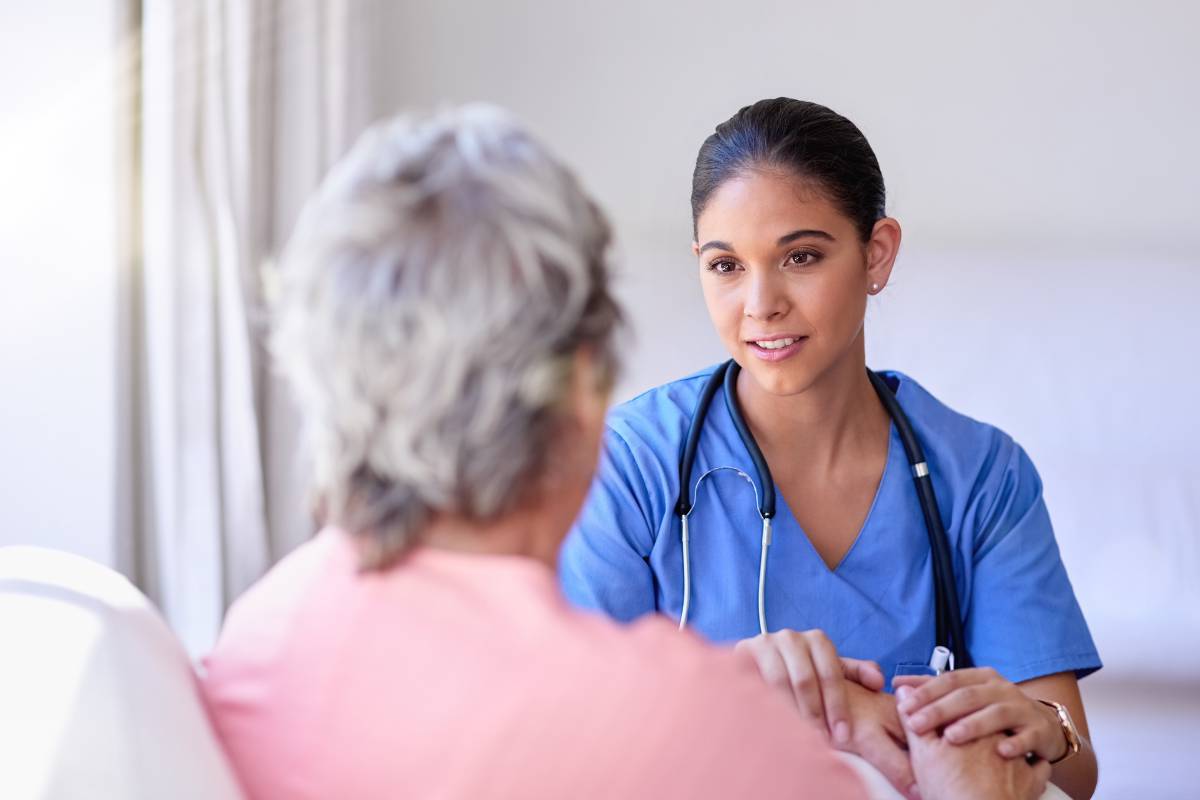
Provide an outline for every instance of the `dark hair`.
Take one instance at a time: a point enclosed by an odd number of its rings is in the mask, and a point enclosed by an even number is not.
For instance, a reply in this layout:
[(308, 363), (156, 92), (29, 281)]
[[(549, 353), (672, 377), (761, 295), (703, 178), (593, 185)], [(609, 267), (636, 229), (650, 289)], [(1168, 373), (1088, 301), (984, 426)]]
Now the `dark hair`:
[(691, 200), (694, 232), (699, 217), (713, 193), (725, 182), (746, 169), (756, 167), (783, 168), (817, 185), (854, 223), (863, 241), (868, 240), (876, 222), (885, 216), (885, 190), (883, 178), (876, 156), (862, 132), (849, 120), (820, 104), (788, 98), (763, 99), (741, 109), (728, 120), (720, 124), (701, 146), (694, 169)]

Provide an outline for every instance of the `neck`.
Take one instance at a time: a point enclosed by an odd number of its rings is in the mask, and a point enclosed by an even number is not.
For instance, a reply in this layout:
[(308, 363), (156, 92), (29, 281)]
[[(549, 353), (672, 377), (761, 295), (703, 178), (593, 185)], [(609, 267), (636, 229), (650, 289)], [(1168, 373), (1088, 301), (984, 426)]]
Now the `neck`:
[(798, 394), (783, 396), (767, 393), (744, 369), (738, 377), (737, 387), (739, 406), (763, 452), (803, 452), (806, 468), (825, 471), (832, 470), (847, 459), (858, 459), (864, 451), (874, 449), (883, 441), (885, 448), (889, 419), (866, 373), (864, 340), (861, 332), (851, 353)]
[(505, 555), (526, 557), (543, 563), (553, 570), (556, 566), (558, 551), (569, 522), (561, 520), (552, 510), (531, 508), (515, 510), (495, 520), (482, 522), (455, 515), (440, 514), (422, 531), (421, 544), (430, 547), (450, 551), (482, 555)]

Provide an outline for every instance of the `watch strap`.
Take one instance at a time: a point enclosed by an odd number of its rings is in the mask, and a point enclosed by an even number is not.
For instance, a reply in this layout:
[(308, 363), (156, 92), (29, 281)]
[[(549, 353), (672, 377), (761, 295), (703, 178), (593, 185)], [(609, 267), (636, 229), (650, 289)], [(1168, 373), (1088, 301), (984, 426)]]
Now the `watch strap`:
[(1063, 735), (1067, 745), (1067, 749), (1063, 756), (1049, 763), (1053, 765), (1060, 763), (1078, 753), (1081, 747), (1081, 741), (1076, 727), (1067, 709), (1063, 704), (1053, 701), (1038, 699), (1038, 702), (1049, 707), (1054, 710), (1058, 718)]

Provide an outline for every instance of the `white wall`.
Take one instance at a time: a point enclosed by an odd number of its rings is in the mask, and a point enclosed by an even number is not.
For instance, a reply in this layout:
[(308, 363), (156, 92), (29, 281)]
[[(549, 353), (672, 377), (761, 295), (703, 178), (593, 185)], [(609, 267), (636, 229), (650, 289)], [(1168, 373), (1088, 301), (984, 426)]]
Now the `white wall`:
[(113, 563), (112, 538), (115, 399), (115, 333), (114, 224), (111, 199), (114, 154), (111, 79), (113, 24), (109, 4), (53, 0), (31, 4), (6, 3), (0, 18), (0, 248), (4, 289), (0, 293), (0, 491), (5, 517), (0, 544), (31, 543), (66, 548), (109, 564)]

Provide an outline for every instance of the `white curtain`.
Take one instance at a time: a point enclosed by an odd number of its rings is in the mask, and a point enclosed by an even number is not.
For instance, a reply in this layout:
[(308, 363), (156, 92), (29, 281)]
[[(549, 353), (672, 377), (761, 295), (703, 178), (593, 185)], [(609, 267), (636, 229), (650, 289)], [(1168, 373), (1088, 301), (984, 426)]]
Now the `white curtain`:
[(304, 474), (286, 391), (273, 378), (264, 348), (263, 268), (285, 240), (301, 202), (365, 120), (368, 110), (368, 3), (349, 0), (144, 0), (128, 0), (127, 31), (141, 36), (141, 69), (134, 73), (123, 133), (125, 177), (121, 297), (117, 563), (156, 603), (194, 656), (210, 648), (227, 605), (284, 553), (313, 532), (304, 502)]

